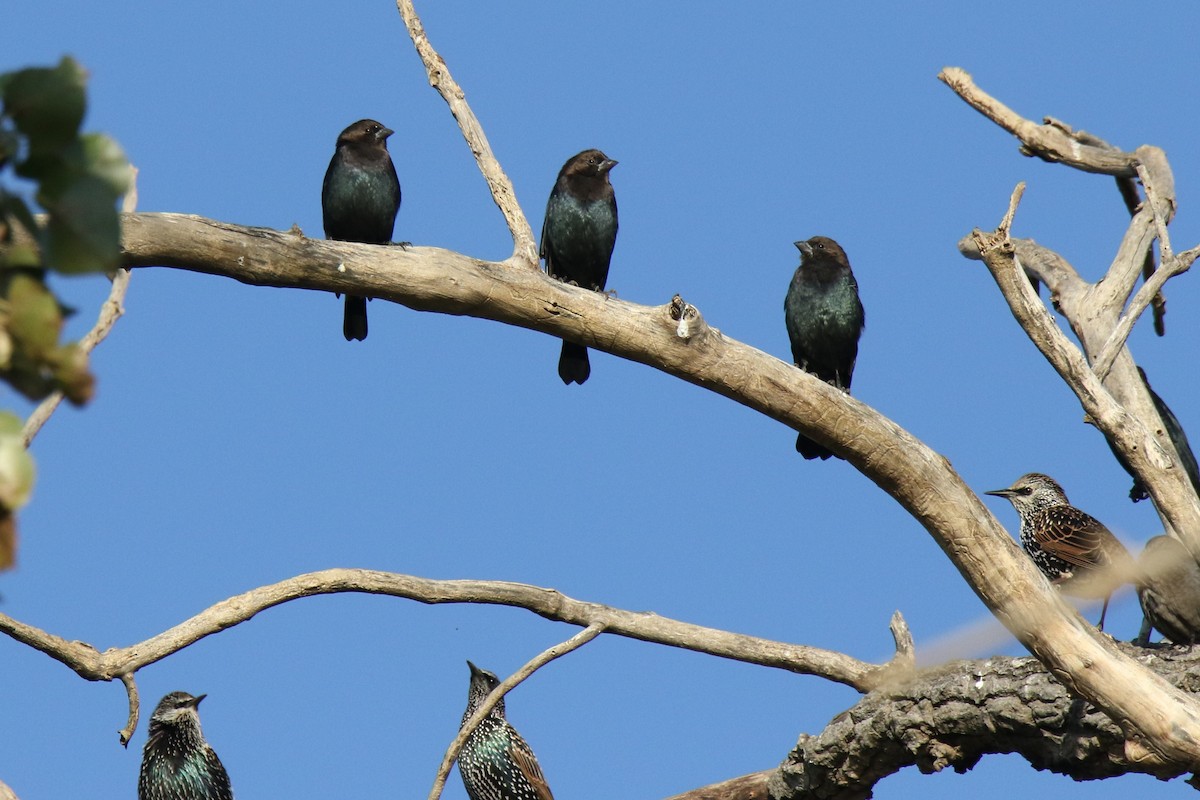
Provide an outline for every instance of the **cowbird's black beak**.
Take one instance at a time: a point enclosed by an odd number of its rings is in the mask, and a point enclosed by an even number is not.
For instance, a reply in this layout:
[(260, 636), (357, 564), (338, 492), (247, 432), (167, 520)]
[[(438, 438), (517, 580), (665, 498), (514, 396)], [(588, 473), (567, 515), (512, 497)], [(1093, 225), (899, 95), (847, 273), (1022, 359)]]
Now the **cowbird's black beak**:
[(796, 241), (794, 244), (804, 257), (810, 257), (813, 252), (811, 245), (809, 245), (807, 241)]

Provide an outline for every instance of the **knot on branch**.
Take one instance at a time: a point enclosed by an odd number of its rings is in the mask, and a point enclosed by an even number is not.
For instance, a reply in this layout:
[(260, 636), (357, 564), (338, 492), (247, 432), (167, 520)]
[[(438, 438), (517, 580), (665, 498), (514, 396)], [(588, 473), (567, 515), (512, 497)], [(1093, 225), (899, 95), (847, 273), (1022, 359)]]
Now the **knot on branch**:
[(707, 329), (707, 325), (698, 309), (694, 306), (684, 301), (680, 295), (676, 294), (668, 306), (668, 313), (671, 320), (675, 322), (675, 332), (676, 336), (687, 341), (698, 335)]

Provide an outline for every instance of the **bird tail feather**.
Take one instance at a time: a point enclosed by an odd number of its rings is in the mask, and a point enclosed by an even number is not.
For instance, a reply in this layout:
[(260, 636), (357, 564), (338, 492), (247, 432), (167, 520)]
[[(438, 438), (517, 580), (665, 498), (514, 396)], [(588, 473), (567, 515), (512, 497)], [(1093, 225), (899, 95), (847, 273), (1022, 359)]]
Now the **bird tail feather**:
[(360, 296), (346, 295), (345, 300), (343, 331), (344, 336), (347, 341), (364, 340), (368, 333), (367, 306), (367, 298)]
[(562, 381), (567, 385), (574, 383), (582, 384), (590, 377), (590, 365), (586, 347), (571, 342), (563, 341), (561, 353), (558, 365), (558, 373)]

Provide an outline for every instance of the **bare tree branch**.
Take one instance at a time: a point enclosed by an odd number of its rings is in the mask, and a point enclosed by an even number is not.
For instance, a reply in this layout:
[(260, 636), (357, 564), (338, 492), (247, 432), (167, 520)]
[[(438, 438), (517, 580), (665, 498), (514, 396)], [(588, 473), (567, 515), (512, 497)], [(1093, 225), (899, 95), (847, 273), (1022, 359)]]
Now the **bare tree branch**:
[(958, 67), (945, 67), (937, 77), (972, 107), (1020, 140), (1024, 154), (1033, 155), (1050, 162), (1059, 162), (1084, 171), (1116, 176), (1135, 177), (1134, 156), (1116, 150), (1093, 137), (1074, 135), (1054, 120), (1038, 125), (1024, 118), (996, 99), (978, 89), (970, 75)]
[(479, 706), (471, 716), (463, 722), (458, 733), (448, 748), (438, 769), (428, 800), (439, 800), (450, 771), (467, 739), (505, 695), (547, 663), (579, 648), (603, 632), (604, 626), (600, 623), (593, 623), (566, 641), (550, 647), (526, 663), (523, 667), (500, 683)]
[[(962, 70), (947, 67), (939, 76), (967, 102), (1020, 138), (1025, 148), (1041, 155), (1044, 148), (1065, 148), (1065, 142), (1076, 142), (1070, 158), (1048, 158), (1091, 172), (1125, 175), (1111, 170), (1114, 158), (1129, 165), (1128, 177), (1141, 176), (1148, 197), (1130, 223), (1118, 252), (1104, 279), (1090, 285), (1060, 257), (1029, 241), (993, 239), (986, 248), (976, 233), (972, 246), (959, 245), (965, 256), (983, 258), (1012, 311), (1033, 342), (1077, 396), (1088, 420), (1095, 425), (1150, 493), (1164, 525), (1200, 557), (1200, 502), (1124, 341), (1137, 318), (1169, 278), (1186, 270), (1194, 259), (1192, 250), (1166, 261), (1134, 297), (1124, 317), (1121, 313), (1151, 249), (1155, 230), (1163, 235), (1175, 209), (1174, 179), (1162, 149), (1144, 145), (1132, 153), (1120, 153), (1097, 137), (1073, 131), (1057, 120), (1041, 127), (1023, 119), (978, 88)], [(1055, 307), (1067, 319), (1083, 350), (1069, 343), (1024, 278), (1016, 280), (1010, 263), (1018, 260), (1025, 271), (1031, 272), (1050, 287)]]
[(769, 800), (768, 782), (777, 770), (771, 769), (742, 776), (719, 783), (691, 790), (671, 797), (665, 800)]
[[(441, 249), (413, 247), (408, 250), (310, 239), (260, 228), (251, 229), (180, 214), (127, 214), (123, 230), (124, 261), (127, 266), (165, 265), (229, 277), (251, 284), (348, 292), (399, 302), (411, 308), (492, 319), (554, 335), (642, 363), (718, 393), (781, 422), (831, 448), (897, 500), (930, 533), (978, 595), (1019, 640), (1077, 692), (1105, 708), (1161, 747), (1164, 759), (1200, 759), (1200, 705), (1162, 683), (1143, 679), (1144, 670), (1122, 655), (1066, 605), (946, 459), (875, 410), (789, 364), (728, 337), (708, 326), (698, 311), (680, 301), (652, 308), (554, 281), (537, 270), (516, 270)], [(1104, 425), (1114, 425), (1114, 404), (1109, 397)], [(355, 263), (354, 270), (338, 272), (338, 263)]]
[[(804, 735), (768, 783), (773, 800), (857, 800), (868, 797), (876, 783), (903, 768), (914, 765), (927, 774), (949, 768), (965, 773), (987, 754), (1018, 753), (1033, 766), (1084, 781), (1141, 772), (1166, 780), (1194, 771), (1196, 763), (1166, 765), (1150, 755), (1143, 740), (1130, 735), (1097, 708), (1074, 696), (1034, 658), (998, 657), (984, 660), (958, 661), (919, 673), (903, 684), (872, 692), (851, 709), (838, 715), (818, 736)], [(1200, 664), (1200, 648), (1167, 647), (1144, 650), (1123, 643), (1118, 647), (1176, 686), (1194, 692), (1196, 671)]]
[(430, 84), (447, 102), (474, 157), (487, 182), (494, 201), (503, 214), (514, 240), (513, 259), (522, 265), (537, 269), (539, 264), (538, 245), (529, 223), (517, 201), (513, 185), (493, 154), (483, 129), (465, 99), (465, 93), (452, 77), (445, 62), (431, 44), (410, 0), (397, 0), (397, 7), (417, 51), (426, 69)]
[(512, 582), (460, 580), (434, 580), (393, 573), (352, 569), (334, 569), (305, 574), (232, 597), (143, 642), (127, 647), (101, 651), (86, 642), (68, 641), (0, 613), (0, 632), (56, 659), (89, 681), (123, 680), (130, 698), (130, 721), (121, 733), (124, 745), (137, 725), (138, 701), (134, 673), (206, 637), (246, 621), (268, 608), (303, 597), (351, 592), (395, 596), (429, 604), (456, 603), (493, 604), (524, 608), (546, 618), (644, 641), (795, 672), (819, 676), (865, 692), (912, 670), (911, 638), (901, 616), (893, 615), (892, 630), (898, 647), (896, 658), (883, 665), (870, 664), (840, 653), (807, 646), (778, 642), (672, 620), (650, 612), (633, 612), (573, 599), (554, 590)]
[[(1145, 207), (1153, 219), (1155, 232), (1160, 244), (1161, 264), (1145, 281), (1120, 317), (1116, 326), (1093, 361), (1093, 370), (1102, 381), (1107, 376), (1117, 356), (1125, 344), (1136, 322), (1147, 308), (1156, 303), (1161, 303), (1161, 289), (1167, 280), (1190, 269), (1198, 250), (1191, 250), (1177, 258), (1173, 253), (1167, 228), (1168, 221), (1166, 214), (1174, 202), (1160, 200), (1150, 172), (1143, 164), (1137, 163), (1137, 173), (1147, 194)], [(1151, 252), (1147, 246), (1147, 256)]]
[(137, 726), (140, 712), (140, 697), (133, 671), (127, 672), (118, 676), (127, 690), (129, 712), (126, 726), (119, 731), (119, 738), (121, 745), (127, 747)]

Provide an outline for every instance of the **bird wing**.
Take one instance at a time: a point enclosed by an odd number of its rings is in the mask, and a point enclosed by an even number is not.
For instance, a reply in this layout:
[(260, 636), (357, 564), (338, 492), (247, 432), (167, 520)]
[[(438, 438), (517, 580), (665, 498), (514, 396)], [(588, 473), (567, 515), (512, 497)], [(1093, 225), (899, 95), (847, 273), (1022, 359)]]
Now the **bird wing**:
[(1114, 537), (1102, 523), (1084, 512), (1071, 506), (1053, 506), (1042, 510), (1034, 521), (1033, 529), (1038, 543), (1044, 551), (1076, 567), (1091, 568), (1106, 566), (1111, 562), (1109, 540), (1120, 546)]
[(512, 760), (533, 788), (539, 800), (554, 800), (550, 788), (532, 751), (527, 744), (519, 736), (510, 745), (510, 753)]

